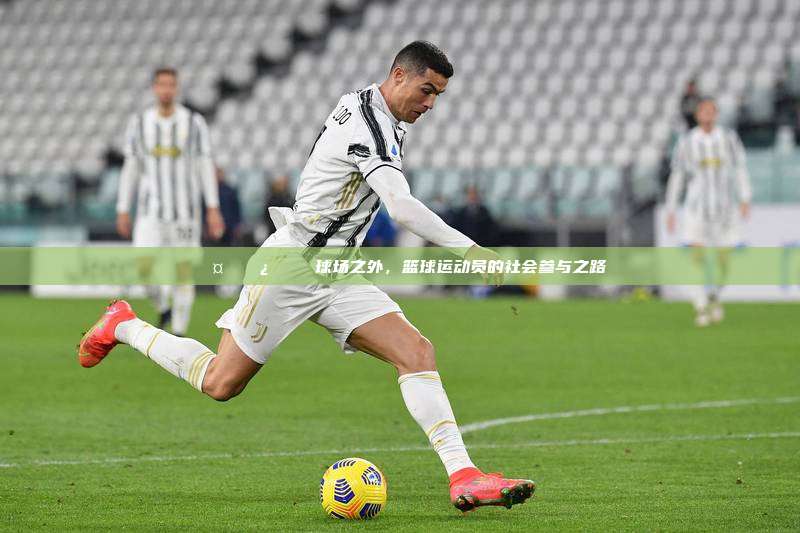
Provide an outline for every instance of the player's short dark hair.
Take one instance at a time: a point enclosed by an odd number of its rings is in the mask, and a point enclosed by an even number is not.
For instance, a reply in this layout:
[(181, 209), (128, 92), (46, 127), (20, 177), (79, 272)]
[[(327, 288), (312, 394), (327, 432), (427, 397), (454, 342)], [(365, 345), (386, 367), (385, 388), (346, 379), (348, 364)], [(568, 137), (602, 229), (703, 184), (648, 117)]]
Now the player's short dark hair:
[(407, 45), (397, 54), (392, 65), (391, 70), (399, 66), (408, 70), (412, 70), (420, 74), (424, 73), (428, 67), (446, 78), (450, 78), (454, 72), (453, 67), (446, 55), (439, 47), (427, 41), (417, 40)]
[(163, 66), (155, 69), (152, 76), (152, 81), (155, 82), (160, 75), (170, 75), (177, 79), (178, 75), (177, 70), (172, 67)]

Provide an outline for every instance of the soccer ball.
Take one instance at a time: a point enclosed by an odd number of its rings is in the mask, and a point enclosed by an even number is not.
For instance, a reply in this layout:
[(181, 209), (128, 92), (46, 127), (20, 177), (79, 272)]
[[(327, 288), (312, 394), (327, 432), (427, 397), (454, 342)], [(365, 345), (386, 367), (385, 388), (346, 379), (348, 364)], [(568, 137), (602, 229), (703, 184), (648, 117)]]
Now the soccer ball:
[(387, 487), (386, 478), (378, 468), (370, 462), (360, 458), (346, 458), (332, 464), (324, 473), (320, 485), (320, 499), (323, 509), (329, 516), (342, 519), (370, 519), (377, 515), (386, 504), (387, 494)]

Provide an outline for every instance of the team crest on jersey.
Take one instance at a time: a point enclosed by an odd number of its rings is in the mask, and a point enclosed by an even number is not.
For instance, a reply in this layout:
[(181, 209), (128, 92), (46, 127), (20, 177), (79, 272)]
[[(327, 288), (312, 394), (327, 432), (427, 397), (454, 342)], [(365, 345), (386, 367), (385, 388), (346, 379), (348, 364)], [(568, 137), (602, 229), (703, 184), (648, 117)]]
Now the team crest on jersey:
[(180, 148), (176, 146), (155, 145), (151, 151), (151, 155), (155, 157), (165, 157), (176, 158), (180, 157), (182, 152)]
[(700, 166), (708, 168), (719, 168), (722, 164), (721, 159), (714, 157), (708, 157), (700, 160)]

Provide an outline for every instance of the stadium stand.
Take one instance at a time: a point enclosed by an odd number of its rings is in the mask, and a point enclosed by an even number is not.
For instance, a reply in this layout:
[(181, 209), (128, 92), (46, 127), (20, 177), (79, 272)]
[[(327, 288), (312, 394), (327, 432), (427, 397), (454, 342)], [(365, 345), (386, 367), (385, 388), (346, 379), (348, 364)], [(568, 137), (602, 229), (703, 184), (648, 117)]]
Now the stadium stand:
[[(1, 217), (19, 217), (15, 210), (34, 190), (44, 205), (60, 205), (74, 196), (72, 173), (102, 182), (88, 212), (106, 216), (115, 173), (104, 170), (104, 155), (109, 145), (117, 147), (128, 115), (148, 101), (148, 75), (154, 66), (167, 63), (180, 69), (186, 101), (210, 114), (216, 157), (237, 179), (250, 216), (262, 213), (266, 175), (288, 173), (296, 178), (322, 121), (342, 93), (383, 78), (394, 53), (407, 42), (420, 37), (440, 44), (449, 54), (457, 72), (436, 110), (410, 133), (406, 164), (421, 199), (453, 201), (470, 182), (484, 189), (491, 210), (504, 218), (525, 222), (609, 217), (621, 200), (620, 189), (627, 185), (632, 202), (647, 202), (659, 194), (658, 173), (680, 119), (678, 107), (687, 80), (696, 76), (702, 93), (717, 95), (723, 118), (731, 125), (743, 107), (750, 118), (765, 119), (772, 115), (775, 84), (787, 62), (800, 72), (800, 47), (796, 43), (800, 21), (800, 2), (789, 0), (497, 0), (407, 0), (368, 2), (357, 0), (244, 0), (236, 1), (81, 0), (65, 1), (30, 0), (0, 4), (0, 85), (0, 172), (7, 177), (0, 193)], [(791, 175), (793, 166), (770, 154), (752, 157), (755, 183), (779, 166)], [(787, 184), (768, 183), (756, 197), (771, 200), (798, 189), (787, 177)], [(334, 23), (341, 13), (358, 14), (351, 24)], [(800, 74), (789, 79), (791, 87), (800, 88)]]

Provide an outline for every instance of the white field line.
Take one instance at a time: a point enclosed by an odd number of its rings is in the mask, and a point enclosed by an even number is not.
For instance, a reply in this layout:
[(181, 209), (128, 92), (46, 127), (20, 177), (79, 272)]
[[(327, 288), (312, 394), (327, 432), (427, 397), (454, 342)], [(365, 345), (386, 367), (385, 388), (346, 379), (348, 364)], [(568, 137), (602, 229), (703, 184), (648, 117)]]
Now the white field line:
[(487, 429), (493, 427), (526, 422), (592, 416), (598, 416), (627, 413), (709, 409), (756, 405), (788, 404), (800, 402), (800, 397), (782, 397), (767, 399), (748, 399), (707, 401), (695, 403), (676, 403), (652, 404), (633, 406), (624, 406), (604, 408), (596, 408), (559, 412), (534, 414), (488, 420), (466, 424), (460, 427), (462, 434), (470, 433)]
[[(223, 460), (283, 457), (328, 456), (340, 457), (368, 453), (391, 453), (429, 451), (431, 446), (403, 446), (399, 447), (386, 447), (305, 451), (269, 451), (237, 454), (229, 453), (215, 453), (188, 455), (129, 457), (116, 457), (92, 459), (58, 460), (38, 460), (14, 463), (0, 463), (0, 468), (13, 468), (75, 465), (79, 466), (92, 465), (108, 466), (118, 464), (133, 464), (137, 463)], [(683, 442), (722, 441), (768, 439), (787, 439), (800, 438), (800, 431), (786, 432), (728, 434), (706, 435), (674, 435), (646, 438), (608, 438), (541, 441), (531, 441), (515, 443), (480, 443), (469, 446), (470, 449), (505, 449), (543, 447), (586, 446), (624, 444), (637, 444)]]

